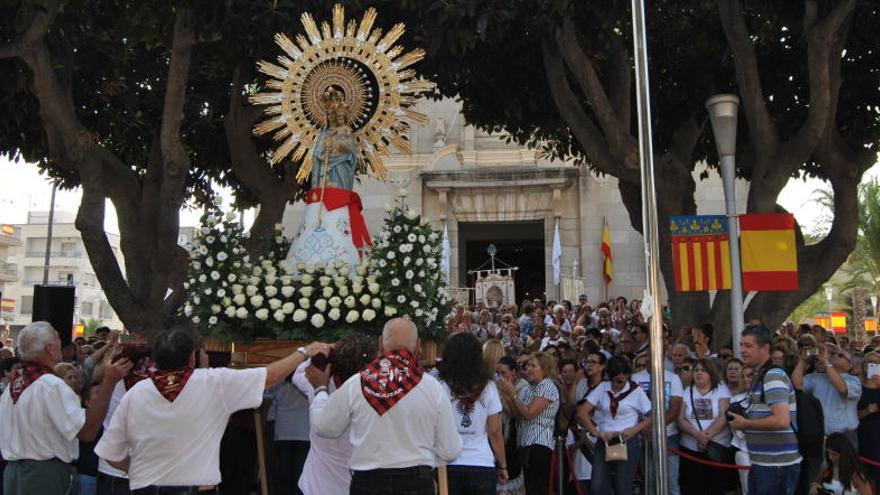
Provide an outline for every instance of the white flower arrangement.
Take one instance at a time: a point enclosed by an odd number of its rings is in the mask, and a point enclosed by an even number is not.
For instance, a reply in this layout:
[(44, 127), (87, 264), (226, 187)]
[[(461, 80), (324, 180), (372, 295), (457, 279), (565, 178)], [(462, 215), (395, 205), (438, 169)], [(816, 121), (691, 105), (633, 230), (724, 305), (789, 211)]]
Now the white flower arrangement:
[(325, 319), (322, 314), (318, 313), (317, 313), (313, 315), (312, 316), (310, 320), (311, 324), (316, 328), (320, 328), (324, 326), (325, 322)]
[(350, 324), (355, 322), (356, 321), (360, 318), (360, 314), (355, 310), (350, 310), (346, 315), (346, 322)]
[(332, 308), (328, 313), (328, 317), (332, 320), (336, 321), (337, 320), (341, 317), (341, 312), (339, 308)]

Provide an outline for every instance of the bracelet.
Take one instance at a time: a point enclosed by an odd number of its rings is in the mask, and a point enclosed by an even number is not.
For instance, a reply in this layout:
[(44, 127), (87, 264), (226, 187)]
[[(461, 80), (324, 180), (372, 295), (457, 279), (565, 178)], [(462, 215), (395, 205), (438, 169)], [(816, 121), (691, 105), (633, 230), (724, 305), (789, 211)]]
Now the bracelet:
[(321, 385), (323, 386), (319, 386), (314, 389), (314, 394), (316, 395), (321, 392), (324, 392), (329, 394), (327, 386)]
[(505, 466), (498, 466), (497, 469), (503, 470), (507, 470), (507, 467)]

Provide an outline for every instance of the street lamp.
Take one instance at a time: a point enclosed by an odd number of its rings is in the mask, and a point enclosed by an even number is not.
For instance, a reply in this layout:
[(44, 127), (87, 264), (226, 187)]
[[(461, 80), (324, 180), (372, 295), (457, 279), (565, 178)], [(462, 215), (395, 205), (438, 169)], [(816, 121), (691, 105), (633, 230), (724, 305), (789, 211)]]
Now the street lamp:
[(744, 325), (744, 316), (741, 265), (739, 249), (739, 229), (736, 211), (735, 184), (735, 161), (737, 118), (739, 99), (736, 95), (725, 94), (711, 96), (706, 102), (706, 107), (709, 113), (719, 159), (725, 199), (725, 212), (728, 219), (729, 237), (728, 243), (731, 263), (731, 288), (730, 292), (731, 320), (731, 330), (735, 355), (740, 358), (740, 340)]
[(833, 297), (833, 289), (830, 285), (825, 288), (826, 301), (827, 299), (828, 324), (829, 328), (825, 330), (833, 331), (832, 309)]
[(872, 315), (876, 320), (877, 316), (877, 311), (878, 297), (875, 295), (873, 295), (869, 297), (872, 305), (873, 313), (872, 311)]

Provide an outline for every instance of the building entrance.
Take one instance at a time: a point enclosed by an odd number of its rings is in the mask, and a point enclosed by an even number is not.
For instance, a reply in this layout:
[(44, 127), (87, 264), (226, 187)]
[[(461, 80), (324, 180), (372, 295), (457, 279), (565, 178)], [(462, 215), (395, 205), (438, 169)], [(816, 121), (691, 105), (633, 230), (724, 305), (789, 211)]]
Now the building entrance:
[(519, 269), (514, 272), (516, 291), (516, 304), (521, 303), (524, 299), (545, 298), (545, 245), (543, 221), (524, 221), (520, 222), (458, 222), (459, 251), (461, 258), (459, 262), (459, 280), (464, 281), (469, 288), (474, 286), (474, 276), (468, 274), (468, 270), (475, 270), (485, 263), (482, 269), (490, 269), (488, 250), (489, 244), (494, 244), (497, 250), (496, 259), (496, 267), (505, 267), (504, 263)]

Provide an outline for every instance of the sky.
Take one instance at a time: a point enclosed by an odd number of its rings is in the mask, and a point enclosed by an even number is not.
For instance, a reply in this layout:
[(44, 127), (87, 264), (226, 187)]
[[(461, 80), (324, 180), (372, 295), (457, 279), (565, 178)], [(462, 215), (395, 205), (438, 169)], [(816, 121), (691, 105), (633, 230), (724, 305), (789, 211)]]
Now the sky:
[[(0, 158), (0, 224), (26, 223), (28, 211), (48, 211), (51, 195), (51, 186), (46, 179), (39, 174), (35, 166), (23, 163), (15, 163), (5, 158)], [(798, 222), (805, 231), (812, 231), (815, 223), (822, 213), (822, 209), (813, 200), (815, 191), (820, 188), (830, 188), (826, 182), (815, 179), (791, 179), (778, 197), (778, 203), (794, 214)], [(58, 191), (56, 198), (56, 209), (76, 213), (81, 195), (80, 191)], [(180, 226), (197, 226), (201, 211), (196, 209), (184, 209), (181, 213)], [(106, 211), (105, 228), (108, 232), (118, 233), (115, 211), (109, 201)], [(880, 163), (873, 166), (865, 175), (865, 179), (880, 177)], [(229, 191), (219, 191), (225, 198), (224, 204), (229, 204), (231, 197)], [(246, 215), (246, 225), (251, 219), (252, 215)]]

